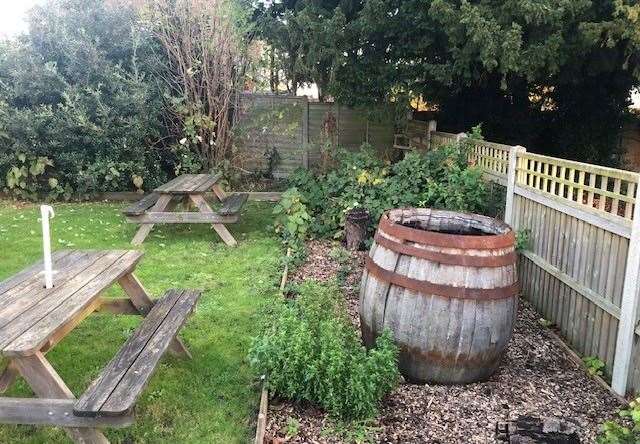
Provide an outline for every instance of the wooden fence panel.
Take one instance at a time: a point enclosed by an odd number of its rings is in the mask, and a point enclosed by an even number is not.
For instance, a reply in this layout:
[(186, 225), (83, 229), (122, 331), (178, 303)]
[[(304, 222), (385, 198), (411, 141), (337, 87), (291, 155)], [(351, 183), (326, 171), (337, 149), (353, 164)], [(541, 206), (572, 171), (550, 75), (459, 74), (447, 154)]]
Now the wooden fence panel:
[[(637, 173), (529, 153), (523, 148), (464, 138), (462, 142), (470, 148), (469, 161), (482, 169), (488, 179), (507, 186), (505, 217), (517, 232), (528, 232), (530, 246), (520, 253), (519, 276), (522, 294), (529, 299), (544, 318), (554, 323), (567, 341), (582, 355), (599, 357), (606, 365), (606, 372), (612, 376), (612, 386), (620, 395), (629, 391), (640, 392), (639, 314), (640, 282), (640, 208), (635, 205), (640, 178)], [(457, 140), (455, 133), (431, 132), (431, 147), (438, 146)]]
[(321, 152), (328, 138), (327, 134), (331, 133), (333, 144), (348, 149), (358, 149), (365, 141), (379, 149), (386, 149), (393, 146), (394, 126), (391, 114), (380, 113), (382, 118), (376, 120), (368, 119), (364, 111), (342, 106), (332, 103), (320, 103), (310, 102), (304, 97), (247, 94), (243, 96), (243, 103), (237, 139), (241, 154), (246, 158), (245, 169), (252, 170), (264, 169), (266, 162), (264, 153), (274, 147), (281, 158), (273, 174), (277, 177), (285, 177), (298, 167), (317, 166), (321, 160)]

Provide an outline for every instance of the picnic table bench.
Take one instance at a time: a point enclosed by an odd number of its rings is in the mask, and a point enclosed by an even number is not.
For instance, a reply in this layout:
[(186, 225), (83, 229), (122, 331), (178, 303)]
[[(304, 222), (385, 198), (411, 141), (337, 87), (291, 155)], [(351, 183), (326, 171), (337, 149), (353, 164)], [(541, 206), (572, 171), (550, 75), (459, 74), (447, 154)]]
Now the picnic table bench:
[[(42, 280), (42, 263), (36, 264), (0, 283), (0, 354), (9, 361), (0, 377), (0, 393), (4, 393), (21, 375), (39, 399), (0, 397), (0, 423), (13, 424), (52, 425), (63, 427), (73, 441), (85, 443), (109, 443), (98, 428), (107, 427), (123, 427), (133, 423), (133, 408), (166, 351), (182, 357), (190, 358), (190, 354), (177, 335), (200, 296), (200, 290), (170, 290), (157, 301), (152, 300), (133, 272), (143, 254), (136, 251), (89, 251), (67, 250), (54, 253), (53, 259), (55, 274), (53, 289), (44, 288)], [(112, 360), (81, 396), (78, 400), (44, 356), (89, 315), (96, 311), (143, 315), (143, 321)], [(128, 297), (122, 298), (105, 298), (100, 295), (117, 281)]]
[[(239, 220), (239, 213), (248, 198), (248, 193), (239, 193), (227, 194), (220, 185), (221, 174), (212, 175), (208, 174), (185, 174), (178, 177), (154, 190), (154, 192), (144, 197), (139, 201), (124, 209), (123, 213), (130, 222), (142, 224), (132, 241), (133, 245), (140, 245), (152, 230), (155, 224), (196, 223), (211, 223), (213, 228), (227, 245), (234, 247), (237, 243), (224, 224), (235, 223)], [(222, 205), (218, 210), (214, 211), (204, 197), (205, 193), (212, 192)], [(172, 211), (178, 203), (193, 204), (198, 211), (184, 211), (178, 212)]]

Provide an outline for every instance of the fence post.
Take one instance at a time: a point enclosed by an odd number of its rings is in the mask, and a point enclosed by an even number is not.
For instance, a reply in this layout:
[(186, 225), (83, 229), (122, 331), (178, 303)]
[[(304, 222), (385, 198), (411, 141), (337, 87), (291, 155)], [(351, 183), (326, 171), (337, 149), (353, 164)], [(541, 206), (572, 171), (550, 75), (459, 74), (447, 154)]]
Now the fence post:
[(302, 143), (303, 155), (302, 162), (305, 169), (309, 169), (309, 106), (309, 102), (308, 97), (305, 96), (303, 102), (302, 125)]
[(430, 151), (431, 147), (431, 133), (437, 131), (437, 121), (433, 120), (429, 120), (431, 121), (428, 121), (427, 132), (427, 151)]
[[(626, 396), (628, 377), (632, 359), (636, 321), (639, 303), (638, 294), (640, 282), (639, 276), (640, 270), (640, 203), (638, 198), (640, 193), (636, 194), (635, 205), (625, 273), (621, 309), (621, 315), (618, 329), (612, 378), (612, 389), (621, 396)], [(640, 183), (640, 175), (638, 175), (638, 183)]]
[(509, 152), (509, 160), (507, 174), (507, 185), (504, 220), (508, 225), (512, 225), (513, 221), (513, 208), (517, 171), (517, 159), (519, 153), (526, 152), (526, 148), (518, 145), (519, 146), (513, 146)]
[(462, 139), (467, 137), (467, 134), (463, 132), (456, 134), (456, 142), (461, 142)]

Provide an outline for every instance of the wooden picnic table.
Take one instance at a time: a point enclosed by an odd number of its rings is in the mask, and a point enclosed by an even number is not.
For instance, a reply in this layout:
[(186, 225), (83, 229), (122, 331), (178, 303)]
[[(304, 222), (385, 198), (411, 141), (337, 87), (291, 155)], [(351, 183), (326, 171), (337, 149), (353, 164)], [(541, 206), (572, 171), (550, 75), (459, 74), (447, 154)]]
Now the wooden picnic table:
[[(226, 244), (234, 247), (237, 243), (224, 224), (237, 222), (239, 218), (239, 213), (248, 197), (248, 193), (233, 193), (228, 196), (219, 183), (222, 178), (222, 174), (184, 174), (157, 188), (153, 192), (134, 204), (126, 208), (123, 213), (130, 222), (142, 224), (132, 241), (133, 245), (140, 245), (152, 230), (155, 224), (196, 223), (211, 223), (213, 228)], [(217, 212), (213, 210), (205, 198), (205, 194), (212, 192), (221, 205)], [(194, 206), (197, 211), (172, 211), (180, 203)]]
[[(0, 377), (0, 393), (4, 393), (21, 375), (39, 399), (0, 397), (0, 423), (19, 424), (54, 425), (62, 427), (75, 442), (108, 443), (98, 428), (127, 426), (133, 422), (132, 408), (166, 349), (179, 356), (190, 357), (189, 353), (176, 334), (195, 305), (200, 292), (188, 290), (173, 290), (157, 301), (152, 300), (133, 272), (143, 255), (137, 251), (94, 251), (66, 250), (53, 253), (54, 288), (44, 289), (41, 262), (0, 283), (0, 353), (8, 363)], [(88, 316), (95, 311), (107, 311), (113, 313), (141, 315), (146, 318), (99, 377), (78, 400), (46, 358), (46, 354)], [(100, 294), (117, 282), (128, 296), (124, 298), (105, 298)]]

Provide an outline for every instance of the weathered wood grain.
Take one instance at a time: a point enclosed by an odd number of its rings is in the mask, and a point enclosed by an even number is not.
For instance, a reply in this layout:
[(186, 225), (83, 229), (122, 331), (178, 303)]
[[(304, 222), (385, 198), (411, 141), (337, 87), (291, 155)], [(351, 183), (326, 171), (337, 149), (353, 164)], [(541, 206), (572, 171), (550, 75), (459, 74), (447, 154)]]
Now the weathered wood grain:
[(140, 326), (129, 339), (116, 356), (105, 368), (101, 374), (91, 385), (74, 406), (74, 413), (79, 416), (115, 416), (125, 414), (130, 411), (154, 372), (161, 358), (193, 309), (200, 295), (200, 291), (188, 290), (171, 290), (155, 304)]
[(122, 212), (125, 216), (138, 216), (142, 214), (155, 205), (161, 194), (156, 193), (152, 193), (147, 195), (137, 202), (125, 208)]
[[(391, 244), (387, 247), (375, 240), (370, 251), (370, 258), (376, 266), (417, 282), (429, 283), (430, 288), (438, 288), (438, 292), (432, 293), (410, 288), (382, 277), (376, 269), (368, 265), (363, 274), (360, 295), (360, 312), (363, 340), (370, 347), (385, 328), (390, 328), (400, 349), (399, 367), (406, 378), (411, 381), (445, 383), (463, 383), (485, 379), (495, 371), (512, 332), (517, 306), (517, 294), (509, 293), (497, 299), (484, 299), (479, 296), (462, 298), (440, 293), (442, 287), (488, 290), (507, 287), (517, 281), (514, 255), (508, 265), (474, 266), (450, 264), (408, 253)], [(408, 209), (395, 211), (404, 224), (410, 224), (434, 231), (457, 232), (474, 228), (484, 232), (508, 235), (509, 230), (502, 224), (462, 214), (452, 215), (448, 212)], [(460, 247), (437, 245), (442, 238), (433, 238), (434, 242), (400, 239), (386, 232), (389, 228), (381, 222), (377, 236), (410, 245), (415, 248), (462, 256), (503, 256), (514, 250), (513, 244), (500, 248), (482, 248), (481, 238), (488, 243), (492, 236), (477, 236), (460, 235)], [(464, 239), (480, 246), (471, 248), (463, 243)], [(402, 236), (413, 236), (405, 231)]]
[(117, 428), (127, 427), (134, 423), (134, 415), (130, 414), (114, 417), (100, 417), (90, 418), (73, 415), (73, 407), (77, 400), (72, 399), (40, 399), (18, 398), (0, 398), (0, 423), (5, 424), (34, 425), (48, 425), (62, 427), (87, 428), (100, 428), (104, 427)]
[(228, 216), (237, 214), (245, 204), (247, 200), (249, 195), (246, 193), (235, 193), (228, 196), (225, 200), (222, 205), (217, 212), (220, 216)]

